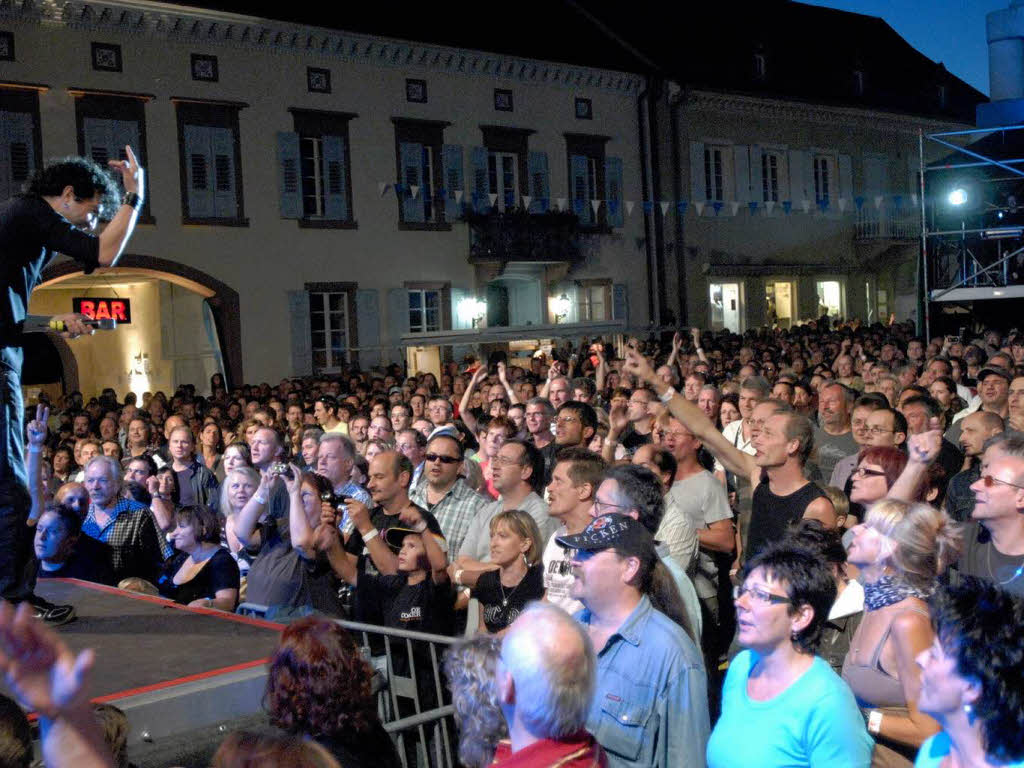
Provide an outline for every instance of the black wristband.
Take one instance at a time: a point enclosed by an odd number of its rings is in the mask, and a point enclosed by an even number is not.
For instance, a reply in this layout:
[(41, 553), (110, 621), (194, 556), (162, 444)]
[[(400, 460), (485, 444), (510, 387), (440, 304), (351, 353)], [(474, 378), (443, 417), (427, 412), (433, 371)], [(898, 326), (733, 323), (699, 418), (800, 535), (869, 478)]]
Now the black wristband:
[(136, 191), (125, 194), (122, 200), (122, 205), (127, 205), (137, 210), (141, 208), (143, 203), (143, 199)]

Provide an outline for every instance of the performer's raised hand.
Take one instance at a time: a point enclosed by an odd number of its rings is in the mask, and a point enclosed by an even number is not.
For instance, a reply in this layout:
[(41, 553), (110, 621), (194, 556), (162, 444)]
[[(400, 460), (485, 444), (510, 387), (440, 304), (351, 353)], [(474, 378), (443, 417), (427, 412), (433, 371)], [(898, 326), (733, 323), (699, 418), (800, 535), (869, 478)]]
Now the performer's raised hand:
[(120, 174), (126, 194), (135, 193), (141, 196), (144, 195), (144, 169), (140, 166), (136, 157), (130, 146), (126, 146), (126, 160), (109, 160), (108, 165)]

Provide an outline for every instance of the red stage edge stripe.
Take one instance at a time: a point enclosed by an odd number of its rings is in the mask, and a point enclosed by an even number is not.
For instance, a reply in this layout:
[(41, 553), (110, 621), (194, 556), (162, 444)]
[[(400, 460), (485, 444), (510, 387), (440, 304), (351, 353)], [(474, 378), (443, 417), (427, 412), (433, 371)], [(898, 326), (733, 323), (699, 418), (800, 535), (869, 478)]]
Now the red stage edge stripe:
[(118, 692), (91, 699), (92, 703), (104, 703), (192, 682), (268, 664), (271, 658), (265, 658), (191, 675), (150, 685)]
[(198, 613), (253, 626), (274, 630), (280, 632), (284, 625), (214, 609), (194, 608), (176, 603), (165, 598), (127, 591), (113, 587), (72, 578), (59, 578), (53, 580), (72, 584), (102, 592), (160, 605), (189, 612)]

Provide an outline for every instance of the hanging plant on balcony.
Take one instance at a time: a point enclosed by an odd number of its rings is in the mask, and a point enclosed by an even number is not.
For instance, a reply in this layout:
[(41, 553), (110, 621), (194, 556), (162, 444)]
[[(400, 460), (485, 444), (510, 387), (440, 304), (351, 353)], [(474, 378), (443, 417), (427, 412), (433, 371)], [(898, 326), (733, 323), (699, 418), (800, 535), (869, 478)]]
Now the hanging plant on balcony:
[(530, 213), (522, 207), (504, 211), (493, 209), (486, 213), (476, 212), (466, 208), (462, 219), (468, 223), (470, 232), (470, 261), (534, 261), (538, 262), (565, 261), (574, 264), (582, 260), (579, 234), (579, 221), (576, 213), (561, 211), (550, 211), (543, 213)]

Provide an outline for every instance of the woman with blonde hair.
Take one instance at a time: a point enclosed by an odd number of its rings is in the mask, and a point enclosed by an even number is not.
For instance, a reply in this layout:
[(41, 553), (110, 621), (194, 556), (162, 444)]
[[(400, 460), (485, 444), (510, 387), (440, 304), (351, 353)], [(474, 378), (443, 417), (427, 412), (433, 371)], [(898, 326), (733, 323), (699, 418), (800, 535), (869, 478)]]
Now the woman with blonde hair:
[(939, 576), (958, 558), (961, 545), (959, 529), (946, 513), (926, 504), (884, 499), (870, 506), (863, 522), (852, 529), (854, 535), (848, 550), (848, 561), (860, 569), (865, 595), (865, 615), (851, 642), (851, 649), (843, 665), (842, 675), (856, 695), (875, 741), (872, 765), (881, 768), (909, 768), (920, 745), (940, 729), (937, 722), (918, 710), (921, 680), (915, 658), (934, 643), (934, 635), (926, 602), (934, 590)]
[(520, 510), (507, 510), (496, 515), (490, 522), (490, 562), (495, 567), (489, 570), (471, 571), (459, 569), (454, 572), (455, 584), (471, 587), (471, 596), (478, 599), (480, 607), (480, 630), (499, 635), (515, 620), (527, 603), (544, 597), (542, 553), (544, 544), (537, 524), (529, 514)]

